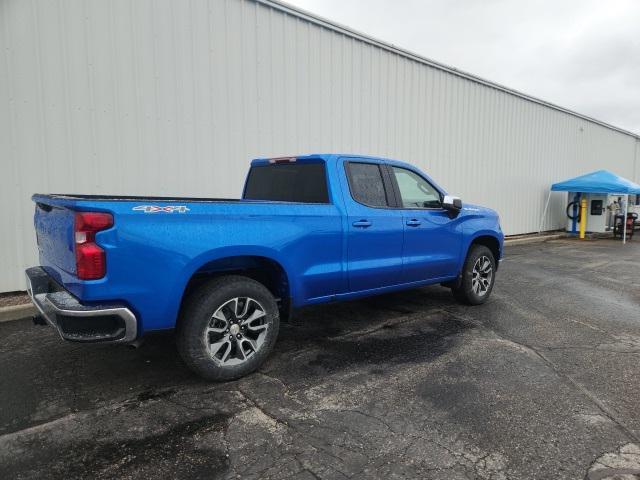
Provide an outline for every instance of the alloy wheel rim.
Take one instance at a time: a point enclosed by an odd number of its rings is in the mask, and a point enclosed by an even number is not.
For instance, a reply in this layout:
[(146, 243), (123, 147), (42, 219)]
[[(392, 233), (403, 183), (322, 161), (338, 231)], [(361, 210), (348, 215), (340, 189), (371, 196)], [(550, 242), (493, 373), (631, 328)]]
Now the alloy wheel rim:
[(493, 275), (493, 267), (489, 258), (483, 255), (476, 260), (472, 272), (472, 289), (475, 294), (481, 297), (487, 294), (491, 286)]
[(205, 345), (209, 354), (215, 363), (221, 366), (232, 366), (244, 363), (259, 351), (264, 343), (269, 326), (268, 317), (264, 308), (257, 300), (249, 297), (235, 297), (222, 304), (211, 317), (204, 334)]

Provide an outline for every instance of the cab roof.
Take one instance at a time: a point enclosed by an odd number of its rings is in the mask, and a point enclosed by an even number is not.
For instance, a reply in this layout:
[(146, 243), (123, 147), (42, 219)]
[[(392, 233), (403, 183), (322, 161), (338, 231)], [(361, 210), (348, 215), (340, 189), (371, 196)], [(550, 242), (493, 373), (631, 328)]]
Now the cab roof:
[(267, 164), (295, 162), (318, 161), (326, 162), (334, 158), (349, 158), (361, 160), (367, 160), (378, 163), (383, 163), (400, 166), (411, 169), (416, 169), (413, 165), (400, 161), (383, 157), (380, 157), (350, 153), (313, 153), (315, 154), (298, 155), (268, 158), (260, 158), (254, 159), (251, 163), (251, 165), (263, 165)]

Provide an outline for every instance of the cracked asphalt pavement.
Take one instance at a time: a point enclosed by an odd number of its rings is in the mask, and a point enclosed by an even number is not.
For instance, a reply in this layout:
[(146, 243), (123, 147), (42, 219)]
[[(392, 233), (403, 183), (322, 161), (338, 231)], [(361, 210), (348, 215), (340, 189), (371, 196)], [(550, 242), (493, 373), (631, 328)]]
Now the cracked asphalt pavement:
[(640, 478), (640, 407), (637, 400), (640, 375), (640, 243), (560, 240), (539, 244), (508, 247), (491, 300), (481, 307), (458, 306), (447, 289), (435, 286), (357, 301), (311, 308), (299, 312), (296, 325), (283, 325), (274, 353), (258, 372), (235, 382), (212, 384), (198, 379), (181, 363), (170, 335), (152, 337), (138, 350), (120, 346), (87, 346), (63, 343), (50, 328), (33, 326), (29, 320), (0, 324), (0, 478), (219, 478), (268, 479), (272, 478), (583, 479), (594, 480)]

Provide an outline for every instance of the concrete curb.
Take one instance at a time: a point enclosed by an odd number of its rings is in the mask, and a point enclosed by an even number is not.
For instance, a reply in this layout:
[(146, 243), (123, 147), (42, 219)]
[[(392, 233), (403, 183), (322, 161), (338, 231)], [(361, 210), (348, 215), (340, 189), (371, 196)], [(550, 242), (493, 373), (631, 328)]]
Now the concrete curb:
[(510, 246), (527, 244), (536, 243), (546, 242), (546, 241), (564, 238), (566, 237), (566, 233), (558, 233), (560, 234), (542, 235), (534, 235), (532, 236), (515, 238), (511, 239), (507, 238), (504, 242), (505, 246)]
[(24, 305), (19, 305), (4, 307), (0, 307), (0, 323), (5, 322), (22, 319), (30, 317), (36, 313), (36, 310), (33, 304), (22, 304)]

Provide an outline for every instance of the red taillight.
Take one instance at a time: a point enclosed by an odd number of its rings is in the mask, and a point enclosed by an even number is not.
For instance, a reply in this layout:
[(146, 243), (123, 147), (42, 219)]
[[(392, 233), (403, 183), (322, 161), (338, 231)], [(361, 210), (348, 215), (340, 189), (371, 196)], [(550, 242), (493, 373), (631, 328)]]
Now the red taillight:
[(102, 278), (106, 273), (106, 266), (105, 253), (103, 249), (95, 243), (95, 236), (96, 232), (110, 228), (113, 224), (113, 218), (111, 214), (99, 212), (82, 212), (75, 215), (74, 230), (76, 262), (76, 274), (79, 279), (90, 280)]
[(84, 280), (100, 279), (106, 274), (105, 251), (94, 243), (76, 244), (76, 255), (77, 277)]

